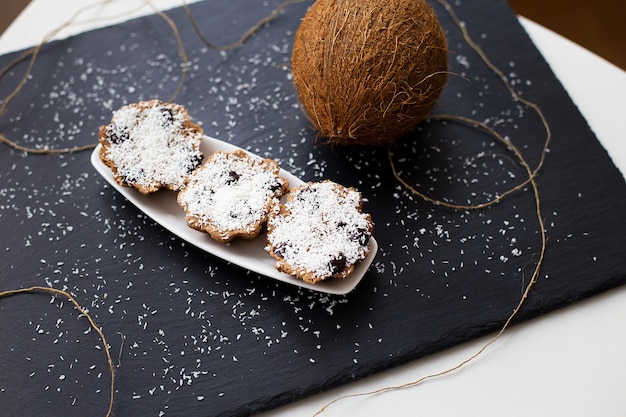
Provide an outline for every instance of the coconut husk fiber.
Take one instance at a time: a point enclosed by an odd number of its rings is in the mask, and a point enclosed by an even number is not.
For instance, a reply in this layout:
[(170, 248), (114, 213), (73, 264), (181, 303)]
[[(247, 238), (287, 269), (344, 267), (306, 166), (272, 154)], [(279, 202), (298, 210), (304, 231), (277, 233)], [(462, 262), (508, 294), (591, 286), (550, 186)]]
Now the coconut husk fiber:
[(447, 49), (445, 36), (433, 8), (424, 0), (317, 0), (305, 15), (295, 35), (292, 56), (293, 79), (302, 108), (320, 134), (333, 144), (385, 145), (390, 143), (415, 127), (429, 112), (438, 99), (447, 81)]

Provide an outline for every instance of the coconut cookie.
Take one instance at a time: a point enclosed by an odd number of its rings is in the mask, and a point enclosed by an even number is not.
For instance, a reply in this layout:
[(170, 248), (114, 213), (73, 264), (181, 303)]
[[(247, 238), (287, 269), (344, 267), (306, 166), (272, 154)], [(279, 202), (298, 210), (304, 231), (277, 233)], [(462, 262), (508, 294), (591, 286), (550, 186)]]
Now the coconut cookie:
[(203, 129), (190, 121), (187, 111), (183, 105), (164, 103), (158, 100), (139, 102), (122, 107), (114, 112), (110, 123), (99, 130), (99, 141), (102, 146), (99, 153), (100, 160), (112, 170), (115, 180), (121, 185), (135, 188), (144, 194), (150, 194), (162, 188), (178, 191), (184, 187), (190, 174), (202, 164), (203, 155), (199, 149), (203, 136)]
[(268, 221), (267, 244), (266, 250), (277, 260), (276, 266), (278, 270), (296, 276), (308, 283), (315, 283), (331, 278), (345, 278), (353, 271), (356, 264), (367, 256), (369, 252), (368, 243), (373, 231), (373, 225), (370, 215), (362, 212), (362, 198), (360, 193), (352, 188), (347, 188), (328, 180), (322, 182), (310, 183), (292, 189), (287, 195), (286, 203), (273, 212)]
[(255, 159), (243, 151), (239, 150), (231, 153), (219, 151), (209, 157), (205, 164), (190, 176), (188, 184), (178, 195), (178, 204), (185, 210), (187, 224), (194, 229), (207, 232), (215, 240), (226, 243), (236, 238), (250, 239), (258, 236), (273, 206), (279, 203), (279, 198), (288, 190), (288, 181), (279, 176), (280, 169), (276, 161), (269, 159)]

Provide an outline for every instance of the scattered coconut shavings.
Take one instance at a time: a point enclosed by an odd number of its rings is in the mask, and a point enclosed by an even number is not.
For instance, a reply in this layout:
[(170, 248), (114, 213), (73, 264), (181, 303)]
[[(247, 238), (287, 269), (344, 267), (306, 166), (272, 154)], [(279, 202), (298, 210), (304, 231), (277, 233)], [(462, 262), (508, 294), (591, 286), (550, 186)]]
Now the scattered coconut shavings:
[[(354, 183), (364, 190), (378, 212), (394, 215), (376, 217), (395, 239), (379, 239), (380, 248), (369, 279), (359, 288), (369, 305), (356, 307), (349, 296), (331, 296), (289, 287), (239, 271), (196, 250), (163, 231), (92, 173), (83, 155), (65, 155), (46, 160), (44, 167), (23, 155), (14, 155), (0, 169), (0, 220), (16, 237), (2, 241), (5, 276), (19, 275), (76, 294), (107, 333), (116, 360), (133, 388), (118, 394), (120, 404), (134, 401), (158, 415), (173, 415), (176, 401), (208, 406), (211, 401), (232, 399), (236, 392), (228, 385), (212, 391), (203, 389), (226, 377), (246, 377), (255, 371), (257, 355), (280, 356), (288, 366), (300, 370), (321, 365), (331, 356), (339, 361), (334, 340), (350, 335), (340, 343), (349, 349), (348, 362), (364, 364), (371, 346), (390, 357), (400, 356), (391, 334), (383, 338), (381, 311), (399, 291), (414, 293), (414, 302), (425, 307), (444, 298), (432, 288), (441, 287), (450, 295), (465, 283), (458, 302), (471, 302), (475, 296), (469, 276), (489, 268), (488, 278), (518, 285), (533, 253), (539, 248), (526, 237), (535, 226), (519, 201), (502, 201), (502, 210), (486, 210), (480, 213), (446, 213), (424, 204), (401, 188), (388, 187), (386, 156), (368, 149), (332, 150), (311, 143), (313, 137), (298, 107), (288, 63), (293, 32), (269, 37), (262, 31), (238, 54), (221, 54), (189, 44), (189, 80), (207, 87), (196, 94), (185, 94), (187, 107), (204, 121), (207, 134), (250, 148), (254, 153), (277, 159), (283, 167), (302, 179), (341, 178), (354, 170)], [(33, 147), (70, 145), (93, 134), (92, 126), (109, 123), (90, 110), (95, 107), (109, 110), (173, 88), (179, 73), (179, 57), (151, 54), (164, 48), (145, 48), (141, 36), (157, 38), (155, 31), (132, 33), (121, 45), (105, 47), (105, 61), (68, 47), (59, 58), (66, 68), (45, 68), (45, 74), (35, 72), (28, 85), (36, 91), (33, 101), (43, 101), (42, 117), (51, 122), (49, 127), (30, 122), (28, 111), (7, 113), (3, 132)], [(91, 332), (64, 302), (52, 301), (53, 311), (25, 322), (24, 344), (0, 344), (12, 361), (22, 368), (35, 392), (56, 392), (66, 405), (79, 407), (94, 399), (107, 400), (107, 370)], [(452, 186), (470, 201), (489, 198), (496, 185), (504, 189), (524, 176), (507, 158), (506, 152), (485, 142), (482, 153), (468, 155), (462, 151), (466, 141), (455, 137), (425, 137), (420, 143), (398, 144), (397, 153), (407, 159), (399, 165), (430, 192)], [(472, 74), (480, 65), (464, 44), (457, 44), (458, 58), (450, 69), (482, 87), (478, 91), (460, 89), (450, 99), (462, 98), (474, 109), (477, 119), (512, 131), (529, 120), (522, 105), (504, 105), (498, 115), (490, 114), (485, 103), (497, 93), (488, 80)], [(511, 61), (508, 75), (515, 88), (525, 89), (534, 83), (523, 78), (524, 68)], [(590, 240), (588, 235), (563, 233), (554, 236), (554, 248)], [(34, 354), (16, 346), (46, 345), (46, 368), (35, 366)], [(546, 226), (552, 229), (563, 228), (555, 211)], [(13, 383), (0, 375), (0, 392), (9, 392)], [(602, 262), (602, 256), (591, 247), (589, 262)], [(574, 201), (589, 198), (579, 190), (571, 189)], [(441, 252), (453, 247), (456, 255), (442, 260)], [(84, 392), (88, 380), (98, 382), (92, 393)], [(270, 81), (260, 76), (260, 70), (276, 72)], [(366, 313), (356, 317), (345, 313), (356, 308)], [(57, 347), (71, 347), (71, 353), (58, 353)], [(33, 259), (28, 265), (17, 263), (16, 258)], [(69, 331), (70, 322), (78, 325), (78, 332)], [(19, 80), (20, 70), (6, 76)], [(210, 114), (221, 114), (222, 118), (208, 120)], [(148, 62), (148, 70), (134, 62)], [(136, 375), (130, 371), (141, 362)]]
[[(39, 225), (19, 239), (20, 245), (5, 243), (7, 252), (34, 257), (33, 275), (54, 287), (67, 287), (84, 296), (84, 303), (112, 333), (110, 337), (115, 356), (120, 352), (115, 339), (118, 323), (126, 338), (121, 351), (122, 368), (135, 359), (147, 364), (141, 378), (145, 385), (123, 395), (136, 397), (135, 402), (159, 402), (162, 416), (170, 414), (165, 404), (184, 393), (195, 402), (197, 395), (189, 396), (191, 390), (224, 376), (218, 368), (223, 363), (235, 371), (255, 357), (242, 347), (251, 347), (270, 356), (279, 353), (294, 367), (319, 366), (332, 346), (328, 340), (338, 333), (367, 329), (366, 336), (355, 336), (352, 363), (362, 363), (371, 341), (397, 357), (395, 347), (379, 336), (380, 323), (343, 320), (345, 309), (354, 308), (346, 297), (330, 297), (306, 291), (285, 289), (251, 275), (244, 291), (233, 287), (230, 268), (198, 253), (162, 231), (90, 172), (70, 171), (51, 182), (41, 181), (47, 173), (25, 161), (4, 168), (0, 214), (5, 222), (16, 220)], [(401, 289), (415, 293), (416, 302), (437, 299), (428, 289), (437, 284), (453, 290), (456, 276), (462, 275), (489, 256), (499, 262), (501, 254), (510, 258), (504, 268), (511, 272), (514, 259), (526, 265), (525, 256), (535, 250), (525, 242), (514, 242), (515, 232), (524, 233), (522, 218), (513, 222), (513, 231), (488, 211), (475, 218), (464, 212), (438, 219), (436, 210), (422, 205), (400, 188), (392, 191), (382, 186), (386, 158), (373, 159), (370, 151), (356, 149), (345, 155), (342, 164), (357, 169), (359, 183), (367, 186), (369, 198), (387, 202), (388, 210), (396, 212), (403, 221), (380, 225), (395, 232), (394, 242), (383, 241), (371, 273), (388, 278), (371, 286), (371, 320), (376, 320), (379, 305)], [(277, 82), (272, 94), (262, 92), (254, 75), (255, 66), (233, 59), (233, 63), (212, 69), (213, 74), (223, 73), (223, 80), (214, 82), (204, 100), (197, 99), (199, 111), (225, 112), (227, 120), (240, 121), (253, 113), (257, 135), (254, 152), (281, 160), (281, 165), (299, 176), (311, 178), (332, 177), (339, 174), (327, 162), (333, 158), (324, 147), (305, 147), (311, 136), (307, 128), (278, 129), (278, 134), (263, 126), (263, 112), (278, 111), (281, 116), (292, 110), (294, 121), (300, 116), (286, 103), (295, 101), (292, 93)], [(468, 176), (457, 167), (477, 172), (476, 179), (491, 180), (498, 171), (486, 170), (476, 162), (494, 161), (492, 157), (468, 159), (466, 154), (453, 161), (444, 161), (441, 167), (447, 180), (462, 187), (471, 187), (459, 181)], [(48, 372), (28, 367), (39, 390), (56, 390), (59, 384), (86, 378), (76, 370), (66, 369), (57, 357), (52, 380), (44, 377)], [(214, 136), (238, 137), (250, 126), (244, 123), (229, 124), (215, 121)], [(449, 244), (460, 248), (458, 257), (440, 261), (437, 250)], [(103, 382), (97, 395), (106, 397), (106, 370), (99, 366), (90, 372)], [(468, 236), (465, 227), (471, 222), (485, 223), (485, 233)], [(57, 343), (86, 343), (88, 335), (60, 336)], [(227, 387), (218, 393), (201, 392), (206, 401), (233, 396)], [(154, 295), (171, 301), (171, 310), (155, 307)], [(277, 296), (282, 303), (279, 322), (270, 307)], [(79, 157), (73, 156), (58, 160), (69, 167), (75, 167)], [(163, 323), (175, 321), (184, 332), (170, 332)], [(90, 65), (104, 80), (115, 76)], [(53, 326), (59, 317), (68, 321), (66, 308), (53, 317)], [(139, 83), (139, 75), (129, 68), (124, 74)], [(79, 232), (87, 227), (96, 233), (88, 239)], [(52, 242), (57, 249), (52, 254), (41, 250)], [(426, 269), (420, 277), (408, 273), (417, 267)], [(266, 59), (262, 50), (263, 60), (273, 67), (281, 58)], [(442, 153), (433, 148), (425, 151), (435, 159)], [(396, 254), (412, 254), (404, 263), (397, 260)], [(487, 234), (496, 220), (501, 224), (492, 235)], [(106, 81), (96, 93), (104, 97)], [(321, 319), (333, 324), (321, 328)], [(102, 188), (89, 195), (88, 189)], [(429, 171), (437, 179), (440, 172)], [(160, 253), (158, 259), (147, 253)], [(521, 116), (511, 111), (511, 118)], [(67, 397), (70, 390), (62, 387)]]

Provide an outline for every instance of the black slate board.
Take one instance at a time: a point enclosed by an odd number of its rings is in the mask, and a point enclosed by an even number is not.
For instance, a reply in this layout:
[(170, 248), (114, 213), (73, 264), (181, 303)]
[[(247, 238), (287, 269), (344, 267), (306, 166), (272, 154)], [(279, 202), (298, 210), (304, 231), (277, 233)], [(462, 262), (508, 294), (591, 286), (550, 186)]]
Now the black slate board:
[[(284, 168), (306, 180), (332, 179), (361, 190), (375, 222), (380, 251), (364, 281), (348, 296), (329, 296), (270, 281), (205, 254), (165, 231), (123, 199), (91, 168), (88, 152), (59, 156), (26, 155), (3, 146), (0, 152), (0, 290), (46, 284), (72, 293), (105, 331), (117, 366), (115, 415), (247, 416), (498, 330), (517, 303), (541, 247), (531, 191), (516, 193), (496, 206), (480, 211), (457, 212), (434, 206), (412, 196), (392, 177), (385, 149), (330, 148), (314, 140), (315, 134), (298, 108), (288, 66), (292, 37), (308, 4), (293, 5), (236, 51), (221, 53), (206, 48), (197, 40), (181, 8), (167, 13), (178, 25), (192, 63), (187, 81), (176, 101), (186, 105), (208, 134), (278, 160)], [(625, 283), (626, 187), (622, 177), (527, 36), (504, 0), (455, 1), (455, 10), (490, 58), (507, 74), (523, 96), (541, 105), (555, 135), (539, 183), (549, 243), (539, 280), (516, 321), (520, 322)], [(150, 16), (52, 43), (44, 48), (25, 87), (0, 120), (0, 131), (24, 145), (62, 147), (95, 143), (97, 128), (110, 119), (111, 111), (128, 102), (157, 97), (168, 100), (181, 74), (177, 45), (162, 17)], [(53, 407), (57, 415), (98, 414), (108, 406), (108, 368), (97, 336), (66, 300), (33, 293), (0, 300), (0, 400), (3, 415), (44, 415)], [(427, 123), (397, 145), (396, 153), (408, 159), (402, 165), (410, 179), (438, 198), (485, 200), (523, 180), (523, 172), (506, 150), (475, 130), (455, 124)], [(435, 112), (467, 116), (487, 121), (521, 147), (532, 166), (538, 161), (544, 136), (540, 123), (530, 110), (514, 102), (497, 79), (470, 49), (441, 5), (434, 4), (449, 39), (452, 70), (464, 77), (453, 76)], [(232, 42), (273, 7), (263, 2), (231, 0), (194, 4), (192, 10), (208, 38), (219, 45)], [(26, 69), (22, 63), (0, 82), (0, 97), (8, 95)], [(0, 57), (2, 67), (17, 54)]]

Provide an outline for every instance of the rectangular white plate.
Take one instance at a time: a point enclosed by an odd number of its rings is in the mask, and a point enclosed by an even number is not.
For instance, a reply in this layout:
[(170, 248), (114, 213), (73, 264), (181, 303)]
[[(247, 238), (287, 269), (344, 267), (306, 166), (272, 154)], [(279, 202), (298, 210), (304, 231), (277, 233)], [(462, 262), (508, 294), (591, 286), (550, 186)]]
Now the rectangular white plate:
[[(278, 271), (275, 267), (275, 260), (271, 258), (265, 249), (266, 242), (264, 233), (252, 240), (239, 240), (226, 244), (220, 243), (212, 239), (208, 234), (197, 231), (187, 226), (184, 212), (176, 201), (176, 193), (169, 191), (162, 191), (149, 195), (144, 195), (132, 188), (120, 186), (115, 180), (110, 169), (98, 157), (101, 145), (98, 145), (91, 155), (91, 163), (107, 182), (139, 209), (163, 227), (187, 242), (205, 251), (241, 267), (257, 273), (286, 283), (303, 287), (316, 291), (340, 295), (352, 291), (361, 280), (371, 264), (376, 254), (378, 247), (376, 240), (371, 236), (369, 243), (369, 255), (355, 267), (354, 272), (345, 279), (333, 279), (314, 284), (308, 284), (290, 275)], [(231, 144), (205, 136), (201, 145), (201, 150), (206, 157), (219, 150), (226, 152), (231, 152), (240, 149)], [(281, 169), (280, 175), (289, 181), (290, 188), (303, 184), (301, 180), (286, 171)]]

